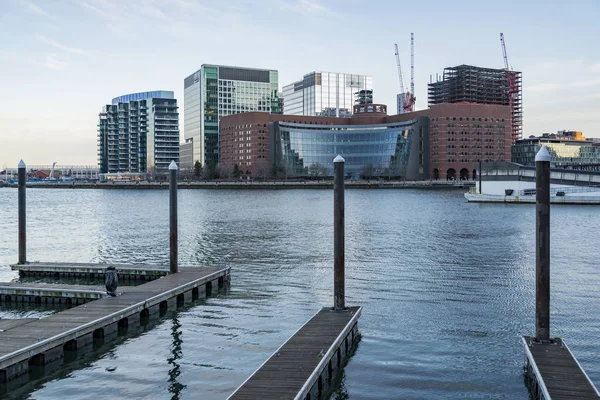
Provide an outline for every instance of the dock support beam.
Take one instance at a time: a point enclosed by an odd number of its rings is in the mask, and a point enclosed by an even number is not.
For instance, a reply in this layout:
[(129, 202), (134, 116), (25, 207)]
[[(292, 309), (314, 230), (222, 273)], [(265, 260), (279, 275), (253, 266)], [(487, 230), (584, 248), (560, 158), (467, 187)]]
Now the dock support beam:
[(18, 235), (19, 249), (18, 264), (26, 264), (26, 164), (21, 159), (18, 165)]
[(174, 160), (172, 161), (169, 167), (170, 182), (169, 183), (169, 195), (170, 217), (170, 273), (178, 273), (178, 233), (177, 218), (178, 220), (177, 211), (177, 172), (178, 168)]
[(546, 341), (550, 340), (550, 162), (551, 158), (549, 153), (545, 146), (542, 146), (535, 158), (536, 166), (536, 339), (542, 341)]
[(344, 199), (344, 170), (345, 162), (344, 158), (339, 155), (334, 159), (334, 310), (345, 310), (345, 282), (344, 227), (345, 210)]

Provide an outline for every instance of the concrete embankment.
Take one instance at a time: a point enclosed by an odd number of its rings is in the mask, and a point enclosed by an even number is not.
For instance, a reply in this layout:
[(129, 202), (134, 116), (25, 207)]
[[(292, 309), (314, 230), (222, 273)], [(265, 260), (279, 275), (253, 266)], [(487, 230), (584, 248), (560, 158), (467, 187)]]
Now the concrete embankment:
[[(331, 189), (334, 181), (305, 181), (265, 182), (249, 181), (237, 182), (178, 182), (178, 189)], [(349, 189), (450, 189), (465, 190), (474, 185), (474, 182), (468, 181), (449, 182), (445, 181), (393, 181), (389, 182), (367, 181), (347, 181), (344, 186)], [(72, 182), (40, 182), (27, 183), (28, 188), (75, 189), (169, 189), (169, 182), (114, 182), (106, 183)], [(11, 187), (17, 187), (14, 183)]]

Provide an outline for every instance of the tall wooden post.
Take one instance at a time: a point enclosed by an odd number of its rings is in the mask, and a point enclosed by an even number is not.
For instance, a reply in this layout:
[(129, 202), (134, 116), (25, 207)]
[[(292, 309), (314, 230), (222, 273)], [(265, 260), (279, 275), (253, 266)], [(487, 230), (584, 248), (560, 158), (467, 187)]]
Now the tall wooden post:
[(344, 198), (344, 170), (345, 162), (344, 158), (339, 155), (334, 159), (334, 310), (345, 310), (345, 273), (344, 244), (344, 215), (345, 211)]
[(170, 177), (169, 186), (170, 224), (170, 273), (178, 273), (178, 236), (177, 193), (177, 174), (178, 168), (174, 160), (169, 166), (169, 173)]
[(545, 146), (542, 146), (535, 158), (536, 166), (536, 339), (545, 341), (550, 339), (550, 164), (551, 158), (549, 153)]
[(26, 264), (26, 165), (22, 159), (18, 164), (18, 235), (19, 249), (18, 264)]

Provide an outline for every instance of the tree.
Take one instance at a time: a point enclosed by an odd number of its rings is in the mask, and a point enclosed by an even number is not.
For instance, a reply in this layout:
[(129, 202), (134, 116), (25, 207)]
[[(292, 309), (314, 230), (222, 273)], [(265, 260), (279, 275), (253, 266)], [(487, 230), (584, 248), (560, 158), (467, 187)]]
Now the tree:
[(374, 171), (374, 167), (372, 163), (367, 163), (363, 168), (362, 173), (362, 177), (365, 178), (371, 178), (373, 175)]
[(264, 179), (268, 176), (269, 172), (268, 162), (266, 159), (262, 158), (257, 161), (256, 162), (257, 166), (255, 170), (255, 174), (257, 178)]
[(198, 178), (200, 178), (202, 174), (203, 170), (201, 163), (197, 160), (194, 165), (194, 175)]
[(241, 172), (239, 168), (238, 164), (235, 164), (233, 168), (233, 170), (232, 174), (234, 178), (238, 178), (240, 176)]
[(220, 178), (219, 177), (219, 171), (216, 165), (216, 163), (212, 162), (208, 162), (210, 163), (207, 163), (204, 169), (204, 176), (203, 174), (204, 179), (211, 180)]
[(323, 173), (324, 167), (319, 163), (314, 163), (310, 165), (309, 170), (309, 175), (312, 176), (321, 176), (322, 171)]

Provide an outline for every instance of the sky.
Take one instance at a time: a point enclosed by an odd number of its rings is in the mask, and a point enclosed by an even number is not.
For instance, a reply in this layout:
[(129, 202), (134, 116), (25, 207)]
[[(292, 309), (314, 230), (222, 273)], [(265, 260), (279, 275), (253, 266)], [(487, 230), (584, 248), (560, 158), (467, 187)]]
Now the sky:
[(600, 137), (600, 0), (549, 1), (478, 1), (246, 0), (0, 0), (0, 167), (16, 166), (20, 158), (28, 164), (97, 165), (97, 119), (103, 105), (122, 94), (154, 90), (173, 90), (179, 103), (181, 137), (183, 141), (183, 80), (205, 63), (279, 70), (279, 86), (292, 83), (311, 71), (346, 72), (373, 76), (374, 102), (389, 105), (389, 110), (395, 110), (395, 97), (400, 90), (393, 44), (398, 43), (406, 82), (410, 76), (410, 32), (415, 33), (415, 87), (417, 109), (427, 108), (427, 82), (445, 67), (466, 64), (495, 68), (504, 67), (499, 34), (504, 33), (511, 68), (523, 72), (524, 137), (565, 129), (582, 131), (586, 137)]

